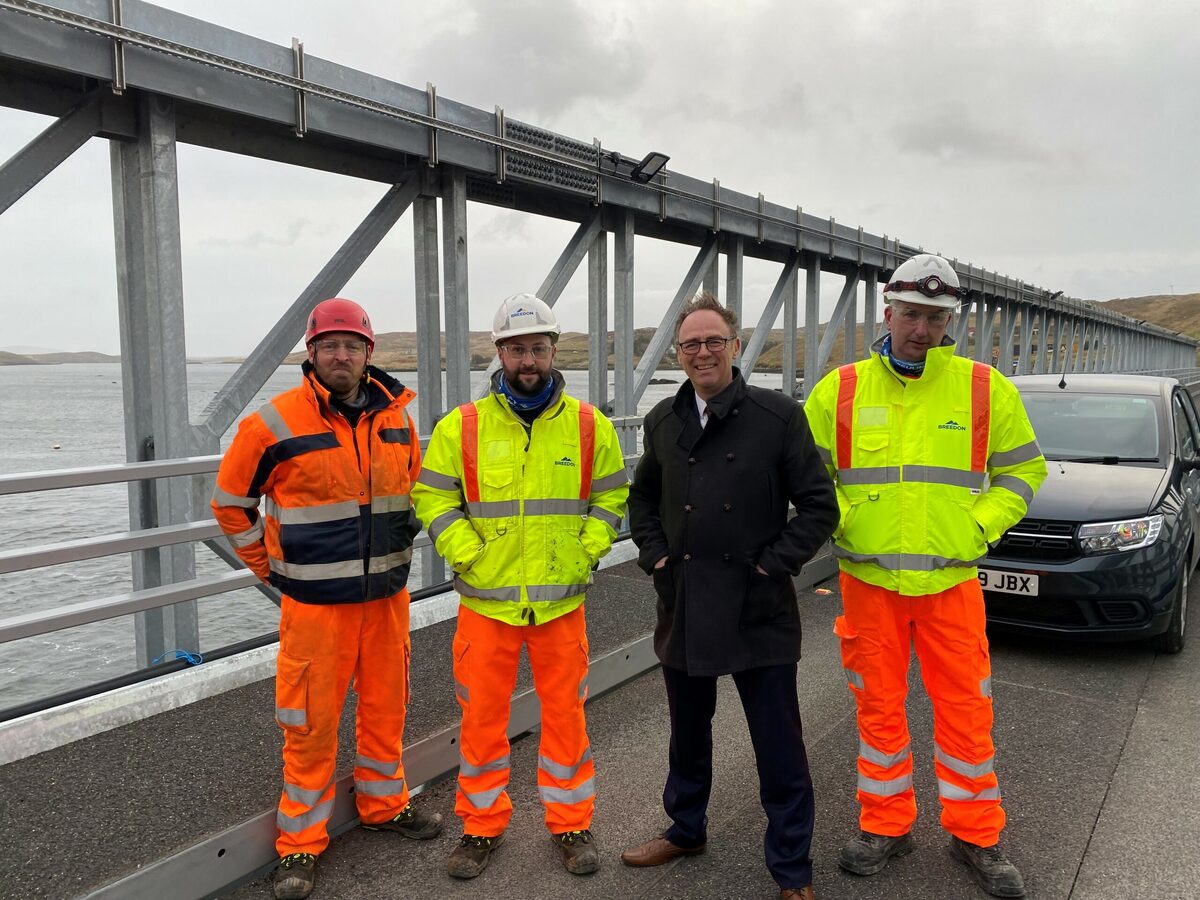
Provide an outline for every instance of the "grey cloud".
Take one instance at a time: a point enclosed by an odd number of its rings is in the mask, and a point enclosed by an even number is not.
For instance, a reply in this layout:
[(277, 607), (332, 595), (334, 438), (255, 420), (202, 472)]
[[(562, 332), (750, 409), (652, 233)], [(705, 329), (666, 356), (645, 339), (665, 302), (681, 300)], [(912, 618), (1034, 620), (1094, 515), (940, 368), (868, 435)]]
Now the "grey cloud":
[(313, 222), (307, 219), (299, 219), (289, 222), (283, 234), (265, 232), (257, 230), (245, 235), (235, 236), (207, 237), (197, 242), (204, 246), (219, 248), (236, 248), (240, 250), (250, 251), (268, 247), (290, 247), (295, 245), (305, 233), (313, 230)]

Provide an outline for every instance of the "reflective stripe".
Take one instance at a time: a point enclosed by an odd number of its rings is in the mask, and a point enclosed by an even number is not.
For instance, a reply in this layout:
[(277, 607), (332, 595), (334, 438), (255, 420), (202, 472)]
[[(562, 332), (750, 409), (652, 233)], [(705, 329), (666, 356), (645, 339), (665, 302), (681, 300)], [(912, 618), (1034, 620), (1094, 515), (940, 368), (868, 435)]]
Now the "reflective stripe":
[(404, 427), (402, 428), (383, 428), (379, 430), (379, 437), (381, 442), (403, 444), (411, 443), (411, 437), (409, 428)]
[(882, 767), (889, 768), (911, 757), (911, 744), (907, 744), (900, 750), (891, 754), (887, 754), (869, 745), (860, 737), (859, 750), (859, 755), (862, 759)]
[(286, 577), (303, 581), (326, 580), (330, 579), (359, 577), (363, 574), (361, 561), (356, 560), (332, 563), (314, 564), (304, 564), (288, 563), (271, 557), (269, 561), (270, 570)]
[(231, 545), (236, 548), (243, 548), (253, 544), (262, 539), (264, 534), (264, 528), (261, 518), (253, 526), (245, 531), (234, 534), (226, 535)]
[(278, 810), (276, 823), (279, 830), (286, 833), (299, 833), (310, 827), (328, 819), (332, 811), (334, 800), (331, 799), (298, 816), (290, 816)]
[(986, 468), (990, 435), (990, 387), (992, 371), (991, 367), (981, 362), (975, 362), (973, 366), (972, 381), (972, 436), (971, 471), (984, 472)]
[(398, 779), (376, 780), (365, 780), (355, 779), (356, 791), (367, 796), (388, 796), (397, 795), (403, 792), (405, 783), (404, 778)]
[(604, 522), (610, 526), (615, 531), (619, 530), (621, 520), (620, 516), (600, 507), (592, 506), (587, 511), (588, 516)]
[(336, 503), (313, 506), (286, 508), (280, 507), (273, 502), (269, 503), (266, 511), (282, 525), (316, 524), (347, 519), (359, 518), (361, 505), (356, 501), (350, 500)]
[(374, 496), (371, 501), (371, 512), (380, 514), (406, 511), (412, 508), (411, 497), (406, 494)]
[(477, 810), (485, 810), (491, 807), (496, 801), (500, 794), (504, 792), (506, 784), (492, 789), (473, 793), (461, 790), (460, 785), (460, 791), (465, 799)]
[(457, 520), (466, 520), (466, 516), (460, 509), (452, 509), (436, 517), (430, 524), (427, 530), (431, 540), (436, 542), (444, 531)]
[(382, 557), (372, 556), (369, 561), (368, 572), (373, 575), (387, 572), (397, 567), (411, 563), (413, 551), (410, 547), (402, 551), (391, 553)]
[(423, 467), (416, 483), (438, 490), (455, 493), (461, 492), (461, 481), (457, 478), (443, 474)]
[(944, 568), (976, 566), (986, 558), (986, 553), (972, 560), (967, 560), (927, 554), (879, 554), (853, 553), (835, 545), (831, 551), (834, 557), (854, 562), (875, 564), (886, 570), (893, 571), (936, 571)]
[(510, 768), (510, 755), (506, 754), (481, 765), (476, 766), (468, 762), (460, 751), (459, 764), (460, 776), (471, 777), (477, 777), (487, 772), (502, 771)]
[(258, 415), (277, 442), (281, 442), (295, 436), (274, 404), (270, 402), (258, 410)]
[(455, 694), (465, 702), (469, 702), (469, 690), (467, 686), (457, 679), (455, 679)]
[(1023, 499), (1027, 507), (1032, 500), (1034, 492), (1024, 480), (1016, 476), (1004, 474), (996, 476), (991, 483), (991, 487), (1001, 487), (1010, 491), (1016, 494)]
[(1001, 468), (1035, 460), (1043, 454), (1036, 439), (1025, 444), (1009, 450), (992, 453), (988, 460), (988, 468)]
[(294, 802), (300, 803), (306, 806), (311, 807), (318, 803), (329, 788), (329, 785), (322, 789), (310, 790), (285, 782), (284, 785), (284, 791), (287, 797)]
[(307, 720), (306, 709), (302, 708), (286, 708), (276, 707), (275, 714), (276, 719), (281, 725), (285, 725), (301, 727), (307, 725)]
[(990, 675), (980, 681), (980, 694), (984, 697), (992, 697), (992, 678)]
[(501, 501), (467, 502), (466, 509), (468, 516), (475, 518), (496, 518), (510, 516), (515, 516), (519, 514), (519, 502), (515, 500), (505, 500)]
[(581, 680), (578, 691), (578, 698), (581, 700), (585, 699), (588, 693), (588, 677), (585, 673), (585, 677)]
[(830, 450), (818, 444), (816, 447), (818, 455), (821, 460), (826, 466), (833, 466), (833, 458)]
[(589, 585), (585, 584), (553, 585), (530, 585), (526, 588), (530, 602), (544, 602), (560, 600), (587, 592)]
[(400, 760), (390, 762), (377, 760), (358, 753), (355, 760), (355, 765), (358, 767), (369, 769), (385, 776), (392, 776), (396, 774), (400, 767)]
[(540, 799), (544, 803), (572, 804), (582, 802), (595, 797), (594, 779), (590, 778), (574, 789), (565, 789), (539, 785), (538, 791)]
[(248, 497), (235, 495), (225, 491), (219, 487), (215, 487), (213, 492), (212, 499), (220, 506), (230, 506), (249, 509), (254, 509), (259, 506), (260, 498), (256, 497)]
[(972, 792), (938, 778), (939, 796), (947, 800), (966, 801), (1000, 800), (1000, 793), (998, 787), (987, 788), (978, 792)]
[(950, 467), (915, 465), (904, 465), (901, 479), (905, 482), (916, 482), (948, 485), (968, 488), (977, 490), (982, 488), (987, 474), (981, 471), (966, 471)]
[(466, 403), (459, 407), (461, 418), (461, 434), (463, 473), (462, 483), (465, 497), (468, 502), (477, 502), (480, 496), (478, 480), (478, 411), (474, 403)]
[(837, 457), (837, 465), (839, 469), (849, 469), (852, 465), (852, 447), (854, 400), (858, 377), (856, 368), (852, 363), (839, 368), (839, 383), (835, 425)]
[(984, 775), (994, 772), (994, 756), (978, 764), (971, 764), (948, 754), (939, 746), (935, 744), (935, 760), (941, 763), (949, 769), (966, 778), (977, 779)]
[(896, 466), (888, 466), (886, 467), (871, 467), (843, 468), (837, 470), (838, 477), (843, 485), (879, 484), (896, 483), (900, 482), (900, 468)]
[(572, 766), (563, 765), (556, 762), (543, 755), (539, 754), (538, 761), (539, 768), (558, 780), (569, 780), (575, 777), (583, 764), (593, 758), (590, 745), (584, 752), (579, 761)]
[(463, 581), (461, 577), (456, 576), (453, 583), (456, 591), (464, 596), (484, 600), (510, 601), (515, 602), (521, 599), (520, 587), (505, 587), (488, 589), (475, 587)]
[(865, 690), (865, 687), (862, 675), (856, 671), (852, 670), (848, 668), (844, 668), (848, 684), (861, 690)]
[(580, 439), (580, 490), (578, 496), (580, 500), (585, 501), (590, 497), (593, 491), (593, 476), (595, 433), (595, 413), (594, 408), (591, 404), (584, 401), (579, 401), (579, 418), (578, 423)]
[(611, 474), (592, 481), (591, 497), (601, 493), (621, 487), (629, 483), (628, 475), (623, 468)]
[(883, 797), (895, 796), (912, 790), (913, 784), (912, 773), (897, 778), (884, 781), (869, 778), (861, 774), (858, 775), (857, 786), (860, 791)]
[(587, 500), (544, 499), (542, 500), (526, 500), (524, 506), (524, 515), (529, 516), (570, 515), (583, 516), (587, 511)]

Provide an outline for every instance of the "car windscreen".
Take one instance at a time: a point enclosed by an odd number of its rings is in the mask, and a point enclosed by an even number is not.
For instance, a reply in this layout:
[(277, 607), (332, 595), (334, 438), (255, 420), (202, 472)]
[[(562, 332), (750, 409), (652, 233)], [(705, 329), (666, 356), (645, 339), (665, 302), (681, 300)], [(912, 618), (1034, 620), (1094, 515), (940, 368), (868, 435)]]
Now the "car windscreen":
[(1160, 460), (1161, 439), (1157, 398), (1152, 396), (1111, 394), (1083, 394), (1067, 392), (1029, 392), (1022, 392), (1022, 399), (1043, 454), (1049, 459), (1107, 462), (1150, 462)]

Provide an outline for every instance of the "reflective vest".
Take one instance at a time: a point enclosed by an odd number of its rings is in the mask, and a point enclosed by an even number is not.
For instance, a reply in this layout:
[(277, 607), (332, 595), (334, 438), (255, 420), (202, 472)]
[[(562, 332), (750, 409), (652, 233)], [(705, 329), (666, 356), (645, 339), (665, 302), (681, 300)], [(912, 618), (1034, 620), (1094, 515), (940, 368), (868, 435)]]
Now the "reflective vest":
[(805, 405), (812, 432), (837, 488), (841, 518), (833, 549), (842, 569), (864, 581), (912, 596), (937, 593), (976, 576), (989, 545), (1022, 517), (1046, 473), (1045, 463), (1015, 387), (998, 370), (954, 355), (953, 342), (930, 350), (920, 379), (900, 377), (880, 353), (880, 340), (869, 358), (831, 372), (817, 384)]
[(412, 542), (420, 527), (408, 496), (422, 457), (416, 428), (406, 409), (415, 394), (379, 369), (369, 368), (371, 401), (354, 426), (330, 407), (328, 391), (310, 374), (306, 363), (304, 384), (278, 395), (243, 421), (219, 468), (212, 503), (213, 513), (237, 553), (253, 572), (299, 602), (323, 604), (367, 601), (397, 594), (406, 587), (412, 556)]
[(546, 409), (528, 427), (509, 407), (503, 395), (496, 393), (453, 410), (435, 426), (413, 494), (414, 505), (436, 548), (455, 572), (454, 584), (465, 606), (483, 615), (516, 625), (543, 623), (570, 612), (583, 602), (596, 562), (609, 551), (624, 514), (629, 482), (613, 425), (591, 406), (563, 393), (561, 381)]

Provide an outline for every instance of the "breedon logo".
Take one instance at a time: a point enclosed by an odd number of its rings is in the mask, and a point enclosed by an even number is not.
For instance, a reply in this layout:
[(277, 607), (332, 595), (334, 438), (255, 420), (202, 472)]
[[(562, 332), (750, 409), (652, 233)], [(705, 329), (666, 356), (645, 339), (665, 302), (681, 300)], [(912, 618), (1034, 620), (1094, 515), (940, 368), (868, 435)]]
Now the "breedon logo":
[(944, 430), (963, 431), (967, 430), (966, 427), (961, 425), (952, 419), (936, 427), (940, 430)]
[(518, 309), (514, 311), (510, 314), (510, 318), (515, 318), (527, 316), (531, 316), (535, 314), (533, 310)]
[(564, 456), (562, 459), (556, 460), (554, 464), (558, 466), (575, 467), (575, 462), (571, 458)]

